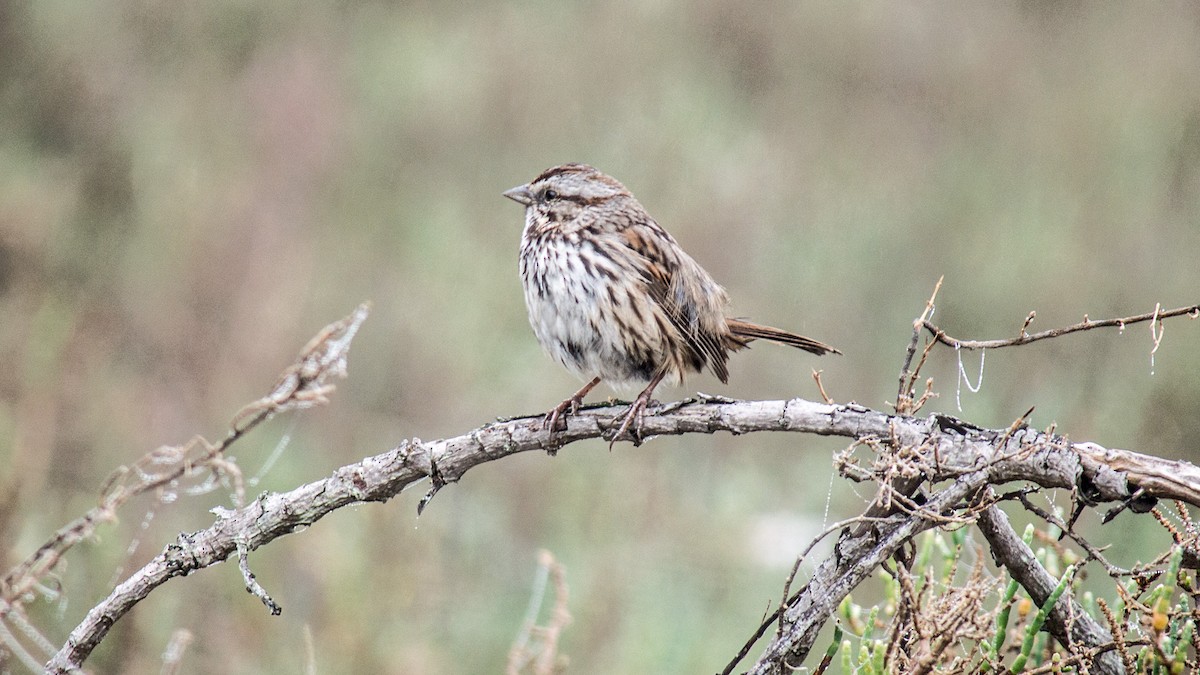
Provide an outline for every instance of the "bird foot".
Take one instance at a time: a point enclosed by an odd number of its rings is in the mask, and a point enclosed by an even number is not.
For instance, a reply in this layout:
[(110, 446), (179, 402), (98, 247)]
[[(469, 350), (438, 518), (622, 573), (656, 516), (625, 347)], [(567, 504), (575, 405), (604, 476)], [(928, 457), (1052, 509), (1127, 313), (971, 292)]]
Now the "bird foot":
[(544, 415), (539, 424), (535, 423), (544, 430), (548, 431), (552, 439), (556, 431), (566, 429), (566, 423), (565, 416), (576, 414), (581, 406), (583, 397), (579, 395), (575, 395), (563, 401)]
[(555, 456), (561, 444), (556, 436), (556, 432), (567, 427), (565, 416), (577, 413), (583, 397), (574, 396), (563, 401), (540, 418), (533, 421), (530, 426), (532, 430), (543, 430), (548, 432), (545, 450), (549, 456)]
[(610, 440), (610, 452), (618, 440), (628, 439), (637, 447), (641, 445), (644, 439), (641, 430), (643, 418), (646, 410), (649, 406), (658, 406), (659, 402), (652, 400), (647, 394), (640, 396), (631, 403), (627, 412), (622, 416), (620, 425)]
[(534, 421), (533, 428), (540, 428), (548, 432), (548, 442), (547, 453), (553, 456), (557, 451), (559, 445), (556, 441), (555, 436), (560, 427), (560, 420), (562, 429), (566, 430), (566, 422), (563, 418), (567, 415), (572, 415), (577, 413), (585, 396), (601, 381), (598, 376), (586, 384), (573, 395), (559, 404), (551, 410), (539, 421)]

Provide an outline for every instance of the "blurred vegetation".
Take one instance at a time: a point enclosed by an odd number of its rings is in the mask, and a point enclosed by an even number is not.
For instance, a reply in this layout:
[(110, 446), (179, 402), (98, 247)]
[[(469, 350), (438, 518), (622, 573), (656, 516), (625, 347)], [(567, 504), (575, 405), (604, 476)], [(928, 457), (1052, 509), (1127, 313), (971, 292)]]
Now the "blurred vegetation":
[[(1198, 302), (1200, 276), (1200, 11), (1194, 3), (898, 3), (478, 2), (464, 8), (450, 3), (0, 2), (0, 357), (0, 538), (10, 566), (94, 500), (105, 475), (159, 445), (219, 434), (238, 407), (261, 395), (314, 331), (369, 298), (376, 306), (351, 355), (350, 372), (330, 407), (273, 423), (235, 450), (249, 474), (288, 433), (288, 451), (256, 490), (285, 490), (413, 435), (428, 439), (465, 431), (495, 416), (544, 411), (578, 385), (541, 353), (527, 326), (515, 268), (522, 213), (498, 194), (558, 162), (587, 161), (620, 178), (732, 294), (736, 312), (838, 345), (846, 356), (821, 360), (764, 345), (737, 357), (729, 387), (699, 377), (663, 399), (699, 390), (744, 398), (816, 397), (809, 370), (822, 367), (830, 396), (878, 407), (891, 398), (911, 326), (939, 275), (947, 275), (935, 320), (958, 338), (1013, 336), (1030, 309), (1039, 328)], [(730, 659), (779, 593), (793, 557), (825, 521), (857, 514), (867, 496), (831, 479), (830, 455), (841, 443), (807, 437), (666, 438), (608, 453), (601, 442), (494, 464), (440, 493), (418, 521), (415, 496), (346, 511), (251, 556), (252, 566), (285, 613), (270, 618), (230, 564), (169, 585), (128, 616), (88, 664), (100, 672), (156, 672), (171, 630), (186, 627), (197, 636), (183, 663), (188, 672), (297, 672), (308, 625), (321, 672), (497, 673), (520, 627), (540, 547), (552, 551), (566, 569), (574, 618), (559, 646), (575, 673), (713, 672)], [(1148, 329), (1092, 333), (989, 354), (981, 392), (961, 394), (963, 418), (1003, 427), (1034, 405), (1033, 423), (1105, 444), (1200, 461), (1200, 325), (1174, 321), (1152, 362)], [(33, 620), (58, 642), (119, 574), (137, 567), (179, 531), (205, 527), (220, 493), (158, 508), (146, 501), (71, 555), (62, 572), (63, 600), (35, 605)], [(1131, 560), (1164, 550), (1167, 540), (1120, 517), (1101, 531)], [(927, 368), (943, 397), (929, 408), (955, 411), (955, 357), (940, 350)]]
[[(1185, 546), (1171, 545), (1154, 564), (1131, 572), (1118, 591), (1108, 590), (1109, 601), (1083, 590), (1076, 574), (1086, 564), (1070, 549), (1059, 544), (1061, 531), (1053, 526), (1041, 532), (1028, 525), (1023, 537), (1025, 547), (1039, 541), (1033, 555), (1037, 564), (1057, 583), (1040, 607), (1005, 569), (997, 579), (984, 577), (984, 548), (970, 539), (965, 528), (924, 533), (913, 541), (917, 554), (910, 572), (899, 566), (899, 580), (884, 570), (878, 574), (884, 589), (882, 600), (864, 608), (847, 595), (837, 609), (832, 639), (825, 652), (823, 666), (831, 665), (837, 655), (843, 673), (870, 675), (917, 672), (957, 674), (1044, 672), (1070, 673), (1107, 670), (1120, 662), (1128, 673), (1182, 673), (1194, 668), (1195, 602), (1195, 574), (1181, 569)], [(1055, 641), (1045, 623), (1064, 593), (1097, 626), (1119, 637), (1090, 649), (1075, 643), (1070, 651)], [(1110, 664), (1102, 663), (1095, 657), (1109, 651)], [(817, 675), (826, 671), (821, 667), (812, 668)]]

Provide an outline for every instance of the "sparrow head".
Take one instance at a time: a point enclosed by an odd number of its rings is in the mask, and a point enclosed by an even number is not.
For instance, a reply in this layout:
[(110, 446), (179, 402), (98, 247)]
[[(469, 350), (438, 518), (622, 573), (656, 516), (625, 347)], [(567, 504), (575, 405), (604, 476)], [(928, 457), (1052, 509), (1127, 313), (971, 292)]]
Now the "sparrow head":
[(588, 207), (600, 206), (613, 200), (632, 199), (632, 195), (615, 179), (586, 164), (573, 163), (553, 167), (543, 172), (529, 183), (505, 191), (503, 195), (533, 210), (542, 217), (544, 225), (574, 220), (580, 211)]

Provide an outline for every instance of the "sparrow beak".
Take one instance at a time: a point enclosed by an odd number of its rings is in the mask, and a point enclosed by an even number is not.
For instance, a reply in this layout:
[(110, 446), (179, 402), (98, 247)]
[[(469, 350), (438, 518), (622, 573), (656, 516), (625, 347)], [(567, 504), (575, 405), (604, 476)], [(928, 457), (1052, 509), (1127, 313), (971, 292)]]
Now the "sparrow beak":
[(528, 206), (532, 205), (535, 199), (527, 184), (509, 189), (501, 194), (506, 197), (523, 205)]

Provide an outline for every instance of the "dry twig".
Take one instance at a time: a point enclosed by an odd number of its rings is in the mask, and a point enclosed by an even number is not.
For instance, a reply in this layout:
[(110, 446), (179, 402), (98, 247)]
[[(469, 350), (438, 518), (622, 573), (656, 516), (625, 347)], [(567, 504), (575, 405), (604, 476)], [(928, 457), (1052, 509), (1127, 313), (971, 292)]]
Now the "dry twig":
[(921, 319), (921, 326), (930, 332), (936, 341), (956, 349), (976, 350), (1018, 346), (1046, 339), (1055, 338), (1077, 332), (1107, 327), (1115, 327), (1122, 329), (1128, 325), (1152, 320), (1153, 331), (1152, 336), (1155, 351), (1161, 341), (1161, 323), (1164, 319), (1186, 315), (1193, 319), (1200, 318), (1200, 304), (1162, 311), (1157, 304), (1154, 311), (1128, 317), (1100, 320), (1091, 320), (1085, 315), (1081, 323), (1030, 334), (1025, 331), (1031, 321), (1033, 314), (1027, 319), (1017, 337), (1005, 339), (981, 340), (962, 340), (948, 335), (927, 319)]
[[(565, 669), (565, 658), (558, 653), (558, 643), (562, 633), (572, 619), (567, 607), (569, 593), (565, 578), (565, 570), (549, 551), (542, 549), (539, 553), (539, 568), (526, 619), (521, 632), (510, 650), (505, 675), (519, 675), (529, 669), (530, 675), (555, 675)], [(537, 625), (537, 617), (540, 611), (548, 581), (554, 590), (554, 603), (545, 626)]]
[[(899, 389), (894, 407), (898, 414), (913, 414), (919, 410), (919, 405), (914, 404), (913, 400), (915, 383), (919, 376), (920, 371), (927, 359), (933, 345), (932, 341), (926, 344), (920, 360), (915, 368), (910, 368), (920, 339), (922, 328), (932, 316), (935, 310), (935, 300), (944, 280), (943, 276), (938, 279), (922, 313), (913, 323), (913, 335), (908, 346), (899, 377)], [(928, 398), (927, 394), (919, 400), (922, 405)]]
[[(131, 499), (149, 492), (177, 492), (183, 479), (203, 479), (202, 486), (213, 487), (224, 482), (232, 487), (234, 504), (241, 506), (243, 490), (240, 469), (225, 456), (225, 451), (253, 428), (278, 414), (323, 404), (334, 388), (333, 379), (345, 376), (347, 351), (358, 329), (367, 317), (370, 306), (364, 303), (353, 314), (324, 328), (303, 349), (295, 362), (285, 370), (269, 394), (245, 407), (235, 415), (226, 436), (216, 444), (198, 436), (181, 446), (164, 446), (150, 452), (128, 467), (122, 467), (112, 474), (102, 488), (99, 504), (61, 528), (31, 555), (7, 573), (0, 583), (0, 620), (20, 621), (20, 607), (72, 547), (91, 536), (101, 524), (115, 520), (117, 510)], [(9, 644), (10, 651), (19, 654), (25, 651), (19, 644)], [(45, 651), (47, 657), (55, 650)]]

